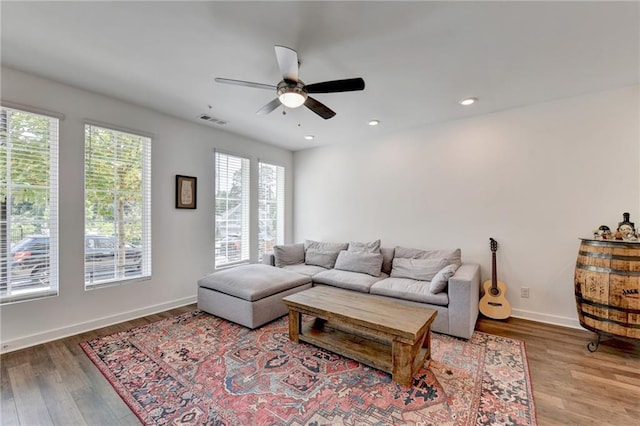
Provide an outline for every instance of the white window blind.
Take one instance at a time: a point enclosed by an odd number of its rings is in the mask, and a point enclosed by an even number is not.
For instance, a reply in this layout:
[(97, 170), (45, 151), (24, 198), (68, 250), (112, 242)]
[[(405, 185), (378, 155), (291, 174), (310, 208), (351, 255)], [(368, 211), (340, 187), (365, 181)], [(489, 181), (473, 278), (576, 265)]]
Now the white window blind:
[(221, 267), (249, 260), (249, 197), (250, 159), (219, 152), (215, 152), (215, 267)]
[(259, 177), (258, 182), (259, 192), (258, 196), (259, 208), (258, 214), (259, 220), (258, 227), (259, 231), (258, 240), (258, 251), (259, 259), (262, 259), (264, 254), (272, 252), (275, 244), (284, 244), (284, 190), (285, 186), (284, 181), (285, 171), (284, 167), (261, 162), (259, 162)]
[(52, 117), (5, 107), (0, 107), (0, 300), (2, 304), (54, 295), (58, 295), (58, 156), (59, 138), (58, 133), (59, 119)]
[(147, 137), (88, 124), (85, 127), (85, 263), (85, 289), (125, 280), (151, 276), (151, 139)]

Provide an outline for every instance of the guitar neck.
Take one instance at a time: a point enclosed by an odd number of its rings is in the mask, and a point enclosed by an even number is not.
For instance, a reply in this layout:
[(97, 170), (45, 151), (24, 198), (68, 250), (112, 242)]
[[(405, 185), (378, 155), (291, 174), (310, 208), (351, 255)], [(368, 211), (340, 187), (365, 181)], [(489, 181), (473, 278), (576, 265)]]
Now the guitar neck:
[(492, 254), (492, 289), (497, 289), (497, 271), (496, 254), (494, 251)]

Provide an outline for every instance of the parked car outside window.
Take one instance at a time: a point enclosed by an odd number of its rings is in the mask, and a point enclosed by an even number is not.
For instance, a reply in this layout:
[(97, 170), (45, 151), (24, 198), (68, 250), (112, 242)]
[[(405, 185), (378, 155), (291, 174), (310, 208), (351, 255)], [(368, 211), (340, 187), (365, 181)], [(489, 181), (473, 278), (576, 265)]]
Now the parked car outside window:
[(223, 257), (231, 261), (239, 260), (241, 255), (241, 236), (236, 234), (230, 234), (224, 237), (223, 237), (215, 242), (215, 249), (217, 257)]
[[(13, 246), (11, 250), (11, 273), (13, 285), (32, 285), (36, 284), (49, 285), (49, 236), (28, 236)], [(85, 281), (90, 281), (115, 278), (118, 266), (116, 260), (117, 246), (114, 237), (96, 235), (85, 237)], [(125, 243), (125, 254), (124, 271), (126, 277), (141, 272), (142, 251), (131, 244)]]

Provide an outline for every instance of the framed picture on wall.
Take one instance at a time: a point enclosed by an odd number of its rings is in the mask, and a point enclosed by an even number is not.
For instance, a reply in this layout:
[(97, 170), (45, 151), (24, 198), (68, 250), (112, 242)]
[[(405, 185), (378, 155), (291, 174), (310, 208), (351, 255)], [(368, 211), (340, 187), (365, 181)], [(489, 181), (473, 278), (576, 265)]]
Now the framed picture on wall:
[(197, 193), (197, 178), (189, 176), (176, 175), (176, 203), (175, 207), (181, 209), (196, 209)]

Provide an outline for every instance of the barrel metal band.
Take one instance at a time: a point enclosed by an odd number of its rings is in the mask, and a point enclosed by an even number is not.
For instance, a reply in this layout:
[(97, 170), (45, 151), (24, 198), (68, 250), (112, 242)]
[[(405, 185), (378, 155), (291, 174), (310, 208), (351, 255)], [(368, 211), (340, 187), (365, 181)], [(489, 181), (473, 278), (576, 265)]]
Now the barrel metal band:
[(614, 306), (601, 303), (586, 299), (580, 296), (576, 296), (576, 300), (577, 300), (579, 304), (584, 304), (600, 308), (615, 310), (626, 313), (633, 314), (640, 314), (640, 309), (634, 309)]
[(640, 276), (640, 271), (631, 271), (609, 268), (601, 267), (590, 265), (586, 265), (577, 261), (576, 267), (580, 269), (596, 272), (608, 273), (617, 275), (628, 276)]
[(633, 261), (640, 262), (640, 256), (616, 255), (616, 254), (596, 252), (592, 252), (580, 250), (579, 255), (587, 257), (595, 258), (610, 259), (626, 261)]
[(610, 323), (622, 326), (622, 327), (629, 328), (640, 329), (640, 324), (634, 324), (622, 322), (610, 319), (604, 318), (599, 317), (589, 313), (583, 311), (582, 314), (585, 318), (586, 317), (603, 322)]
[(636, 249), (640, 246), (640, 242), (635, 242), (616, 240), (589, 240), (581, 239), (583, 240), (582, 244), (586, 246), (596, 246), (614, 248), (620, 248), (618, 247)]

